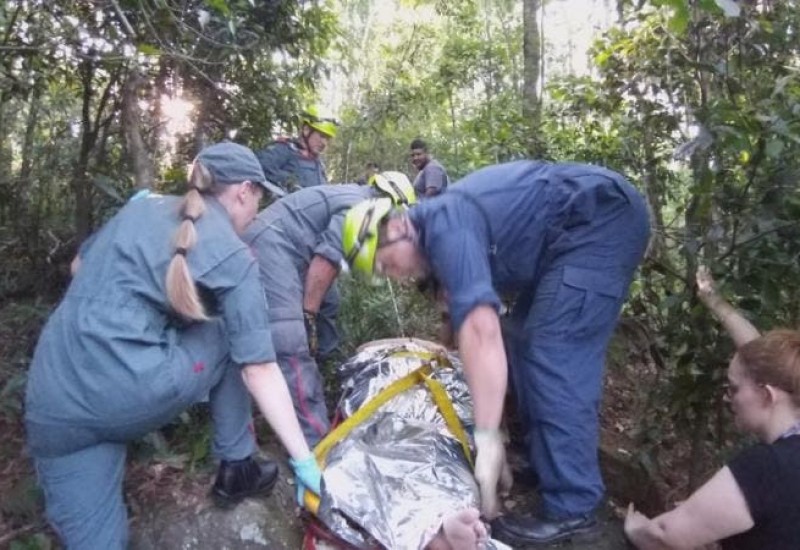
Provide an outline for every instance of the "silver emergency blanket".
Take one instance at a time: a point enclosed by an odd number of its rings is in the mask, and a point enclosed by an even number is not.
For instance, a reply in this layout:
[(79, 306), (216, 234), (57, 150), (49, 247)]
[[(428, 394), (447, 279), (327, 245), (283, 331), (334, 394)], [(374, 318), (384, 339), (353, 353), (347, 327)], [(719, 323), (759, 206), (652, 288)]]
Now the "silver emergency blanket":
[[(324, 489), (317, 517), (336, 535), (357, 548), (420, 549), (425, 547), (437, 533), (445, 514), (480, 505), (478, 488), (458, 439), (450, 432), (429, 391), (423, 383), (389, 400), (333, 447), (328, 455), (323, 473)], [(377, 341), (363, 346), (357, 354), (337, 369), (344, 389), (338, 410), (346, 419), (392, 383), (430, 361), (431, 345), (414, 339)], [(469, 430), (473, 423), (471, 401), (458, 358), (439, 349), (440, 357), (430, 377), (443, 385), (465, 429)], [(492, 541), (485, 548), (502, 548), (503, 544)]]

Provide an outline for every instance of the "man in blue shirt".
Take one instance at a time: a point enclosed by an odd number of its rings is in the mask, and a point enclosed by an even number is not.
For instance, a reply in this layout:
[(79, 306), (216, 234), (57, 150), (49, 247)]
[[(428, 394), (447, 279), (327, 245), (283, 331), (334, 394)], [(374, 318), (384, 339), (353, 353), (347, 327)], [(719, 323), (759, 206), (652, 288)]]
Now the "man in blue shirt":
[[(474, 404), (476, 456), (475, 476), (481, 488), (482, 510), (487, 518), (498, 516), (497, 486), (506, 455), (499, 429), (510, 372), (527, 434), (528, 460), (540, 477), (542, 513), (530, 516), (504, 516), (495, 522), (495, 534), (513, 544), (549, 543), (599, 531), (595, 515), (604, 493), (597, 456), (599, 431), (598, 413), (605, 353), (628, 288), (648, 243), (649, 225), (646, 204), (635, 188), (620, 175), (600, 167), (575, 164), (520, 161), (483, 168), (464, 178), (444, 194), (402, 213), (381, 199), (359, 203), (347, 214), (343, 239), (345, 254), (355, 270), (400, 279), (435, 277), (443, 286)], [(516, 293), (507, 356), (499, 323), (500, 294)]]

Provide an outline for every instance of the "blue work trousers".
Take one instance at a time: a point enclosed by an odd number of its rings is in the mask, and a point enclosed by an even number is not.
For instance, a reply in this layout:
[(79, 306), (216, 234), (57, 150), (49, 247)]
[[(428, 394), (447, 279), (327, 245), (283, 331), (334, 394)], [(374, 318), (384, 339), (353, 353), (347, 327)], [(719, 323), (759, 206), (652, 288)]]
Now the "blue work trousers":
[(184, 375), (178, 378), (177, 399), (132, 424), (118, 423), (98, 426), (56, 425), (27, 422), (28, 437), (34, 448), (34, 461), (39, 481), (45, 495), (47, 517), (68, 550), (124, 550), (128, 543), (127, 516), (122, 493), (127, 441), (140, 437), (172, 420), (190, 405), (209, 397), (214, 427), (213, 452), (219, 459), (236, 460), (248, 457), (257, 450), (252, 425), (251, 401), (241, 376), (240, 368), (230, 363), (227, 353), (227, 337), (222, 320), (193, 325), (175, 335), (175, 359)]
[(599, 411), (606, 351), (634, 273), (645, 251), (649, 235), (648, 215), (644, 202), (632, 194), (630, 202), (616, 202), (604, 218), (600, 212), (597, 224), (572, 230), (568, 247), (546, 256), (535, 285), (520, 295), (512, 311), (508, 334), (510, 374), (526, 436), (529, 462), (539, 475), (544, 516), (555, 519), (570, 518), (593, 512), (602, 501), (604, 490), (598, 459), (599, 431)]

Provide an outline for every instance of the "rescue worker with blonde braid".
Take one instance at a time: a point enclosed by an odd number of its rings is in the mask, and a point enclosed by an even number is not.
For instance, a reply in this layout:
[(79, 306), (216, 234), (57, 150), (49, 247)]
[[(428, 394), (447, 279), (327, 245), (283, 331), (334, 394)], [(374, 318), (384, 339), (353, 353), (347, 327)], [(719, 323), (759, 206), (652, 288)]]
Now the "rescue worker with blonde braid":
[(270, 493), (279, 473), (276, 463), (254, 458), (257, 448), (252, 423), (250, 395), (287, 450), (299, 485), (320, 493), (321, 475), (298, 424), (285, 381), (276, 362), (266, 304), (259, 280), (257, 262), (239, 236), (256, 214), (266, 179), (253, 152), (242, 146), (227, 142), (206, 147), (196, 158), (189, 179), (189, 189), (183, 198), (153, 194), (129, 202), (81, 249), (79, 266), (63, 300), (51, 315), (38, 341), (28, 378), (26, 400), (27, 441), (45, 497), (47, 517), (68, 550), (122, 550), (128, 547), (128, 524), (122, 489), (127, 443), (167, 423), (192, 404), (209, 397), (214, 428), (213, 453), (221, 462), (211, 493), (219, 505), (233, 506), (247, 496)]

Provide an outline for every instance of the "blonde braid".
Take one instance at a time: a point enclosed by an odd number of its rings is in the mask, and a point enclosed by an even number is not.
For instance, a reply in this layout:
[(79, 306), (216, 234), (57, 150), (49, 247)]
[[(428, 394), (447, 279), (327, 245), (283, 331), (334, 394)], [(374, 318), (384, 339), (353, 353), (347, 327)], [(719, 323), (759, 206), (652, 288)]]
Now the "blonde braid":
[(209, 319), (207, 315), (188, 265), (186, 254), (197, 244), (196, 220), (204, 214), (206, 208), (202, 193), (211, 189), (214, 183), (212, 173), (198, 161), (194, 162), (189, 180), (189, 189), (184, 198), (180, 212), (183, 219), (174, 237), (175, 251), (167, 270), (166, 281), (166, 290), (168, 302), (175, 312), (188, 319), (198, 321), (203, 321)]

